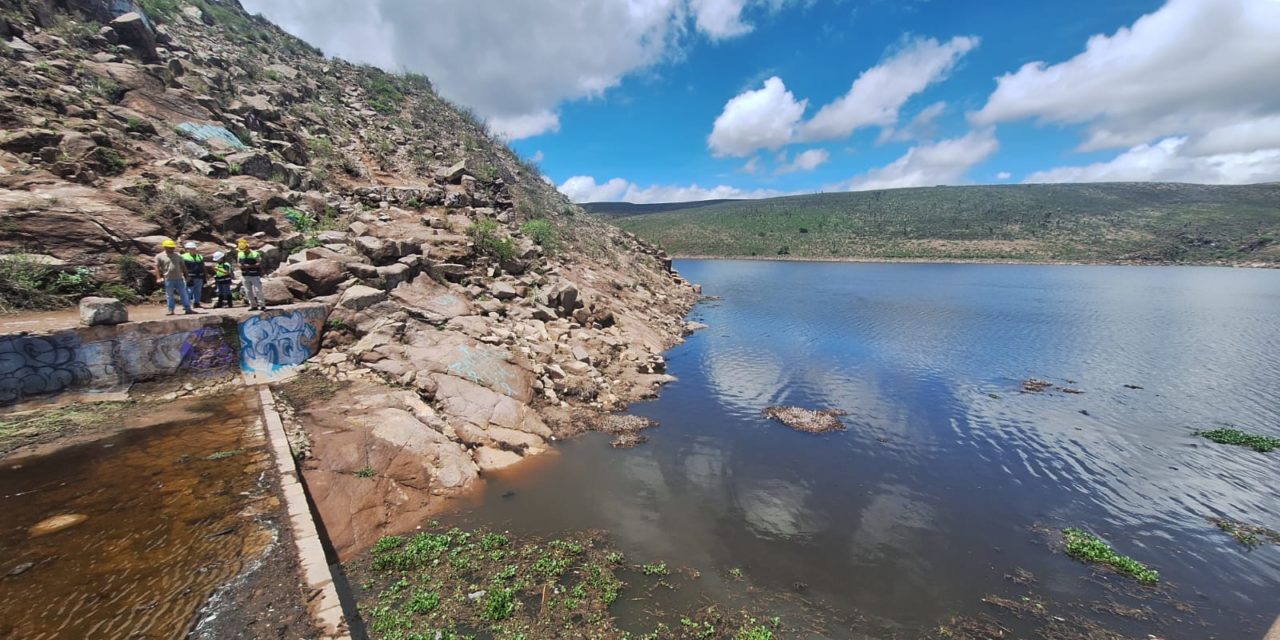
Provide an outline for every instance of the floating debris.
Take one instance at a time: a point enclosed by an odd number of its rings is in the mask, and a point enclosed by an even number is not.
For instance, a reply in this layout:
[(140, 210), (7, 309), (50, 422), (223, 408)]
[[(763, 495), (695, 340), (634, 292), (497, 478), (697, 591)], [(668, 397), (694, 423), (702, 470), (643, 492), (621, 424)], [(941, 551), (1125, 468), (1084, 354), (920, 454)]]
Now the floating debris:
[(608, 414), (595, 418), (593, 426), (595, 430), (615, 435), (610, 445), (615, 448), (632, 448), (648, 441), (648, 437), (640, 435), (640, 431), (658, 426), (656, 421), (641, 416)]
[(1034, 378), (1030, 378), (1022, 381), (1022, 388), (1024, 392), (1038, 393), (1052, 389), (1053, 385), (1051, 382), (1044, 380)]
[(635, 447), (648, 441), (648, 437), (644, 435), (636, 433), (621, 433), (616, 435), (610, 444), (614, 448), (627, 449)]
[(1141, 390), (1145, 388), (1143, 387), (1138, 385), (1130, 384), (1126, 384), (1125, 383), (1124, 388), (1134, 390)]
[(1086, 393), (1084, 391), (1076, 388), (1068, 387), (1061, 387), (1060, 390), (1065, 393), (1077, 395)]
[(813, 410), (794, 407), (772, 406), (762, 411), (765, 417), (780, 421), (796, 430), (812, 433), (822, 433), (843, 430), (847, 427), (838, 418), (849, 414), (837, 409)]
[(1280, 532), (1256, 525), (1252, 525), (1225, 518), (1212, 517), (1207, 520), (1214, 524), (1220, 529), (1235, 538), (1241, 544), (1250, 549), (1254, 549), (1269, 544), (1280, 545)]

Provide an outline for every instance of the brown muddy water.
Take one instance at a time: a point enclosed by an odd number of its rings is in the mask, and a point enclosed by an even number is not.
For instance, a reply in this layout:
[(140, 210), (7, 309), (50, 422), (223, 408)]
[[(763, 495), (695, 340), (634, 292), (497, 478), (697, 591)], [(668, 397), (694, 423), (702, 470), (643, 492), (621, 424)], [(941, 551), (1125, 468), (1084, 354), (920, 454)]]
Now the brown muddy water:
[[(277, 504), (262, 480), (270, 461), (258, 420), (259, 410), (253, 393), (242, 392), (224, 397), (174, 402), (125, 426), (123, 431), (89, 442), (75, 444), (41, 456), (0, 460), (0, 596), (0, 637), (26, 640), (108, 638), (185, 638), (198, 622), (199, 612), (217, 589), (239, 574), (245, 563), (259, 556), (276, 535), (253, 517)], [(44, 533), (39, 524), (43, 522), (56, 530)]]
[[(785, 594), (804, 605), (777, 612), (789, 623), (811, 614), (825, 621), (789, 638), (921, 638), (957, 617), (993, 616), (1010, 631), (1003, 638), (1114, 638), (1066, 628), (1071, 621), (1101, 625), (1127, 638), (1257, 640), (1280, 612), (1280, 545), (1245, 548), (1209, 521), (1219, 516), (1280, 530), (1280, 454), (1212, 444), (1192, 433), (1225, 425), (1280, 438), (1280, 272), (1198, 268), (838, 264), (678, 261), (680, 271), (718, 299), (699, 305), (692, 317), (711, 326), (669, 353), (669, 372), (680, 378), (633, 412), (659, 421), (647, 444), (616, 451), (600, 433), (565, 443), (554, 454), (490, 476), (480, 503), (450, 516), (446, 521), (536, 535), (586, 529), (606, 529), (631, 562), (660, 561), (701, 572), (697, 588), (663, 596), (695, 605), (704, 598), (734, 600), (744, 583), (758, 595)], [(1161, 574), (1160, 586), (1151, 589), (1068, 558), (1053, 540), (1066, 527), (1084, 528)], [(848, 431), (820, 434), (799, 433), (760, 415), (770, 405), (843, 409)], [(1035, 377), (1055, 383), (1044, 393), (1023, 393), (1022, 380)], [(618, 602), (615, 614), (651, 604), (642, 593), (640, 603)]]

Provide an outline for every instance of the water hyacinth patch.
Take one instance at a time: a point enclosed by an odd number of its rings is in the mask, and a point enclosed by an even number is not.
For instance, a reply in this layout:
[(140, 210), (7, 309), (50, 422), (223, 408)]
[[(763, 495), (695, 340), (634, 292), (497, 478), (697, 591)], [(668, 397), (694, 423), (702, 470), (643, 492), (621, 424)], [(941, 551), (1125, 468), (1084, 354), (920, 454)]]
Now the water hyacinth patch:
[(1129, 557), (1118, 554), (1104, 541), (1094, 535), (1076, 528), (1068, 528), (1063, 531), (1068, 555), (1082, 561), (1108, 566), (1117, 571), (1133, 577), (1143, 584), (1153, 585), (1159, 581), (1159, 573)]
[(1220, 444), (1228, 444), (1247, 447), (1261, 453), (1268, 453), (1280, 447), (1280, 438), (1248, 433), (1234, 428), (1220, 428), (1207, 431), (1197, 431), (1194, 435), (1199, 436)]

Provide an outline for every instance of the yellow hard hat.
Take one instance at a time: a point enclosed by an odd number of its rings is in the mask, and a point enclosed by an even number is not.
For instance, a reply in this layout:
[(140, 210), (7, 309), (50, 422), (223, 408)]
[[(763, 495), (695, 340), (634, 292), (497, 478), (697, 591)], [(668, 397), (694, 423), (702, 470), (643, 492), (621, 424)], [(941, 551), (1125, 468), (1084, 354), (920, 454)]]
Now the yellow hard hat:
[(166, 249), (176, 248), (177, 244), (174, 240), (170, 239), (165, 239), (162, 243), (162, 247)]
[(238, 248), (243, 249), (248, 248), (249, 244), (247, 239), (243, 239), (238, 240), (237, 244)]

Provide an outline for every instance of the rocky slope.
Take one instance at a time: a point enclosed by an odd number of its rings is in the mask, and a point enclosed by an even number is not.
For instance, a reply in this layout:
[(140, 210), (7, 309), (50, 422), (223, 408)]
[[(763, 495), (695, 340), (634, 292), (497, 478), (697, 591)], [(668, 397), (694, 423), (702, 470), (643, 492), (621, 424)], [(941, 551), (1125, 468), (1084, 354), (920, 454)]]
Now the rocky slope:
[(151, 0), (136, 4), (114, 0), (8, 0), (0, 12), (0, 250), (149, 293), (156, 286), (142, 267), (163, 237), (197, 240), (206, 255), (248, 235), (262, 247), (274, 271), (265, 283), (270, 305), (316, 299), (333, 305), (324, 347), (311, 368), (337, 383), (316, 403), (299, 402), (298, 435), (310, 434), (307, 481), (340, 550), (352, 550), (402, 525), (395, 512), (416, 511), (491, 470), (547, 449), (549, 439), (589, 428), (595, 417), (651, 393), (665, 378), (662, 351), (680, 338), (696, 290), (677, 276), (662, 251), (581, 212), (466, 113), (435, 96), (426, 77), (391, 74), (329, 58), (262, 19), (248, 16), (235, 0)]

